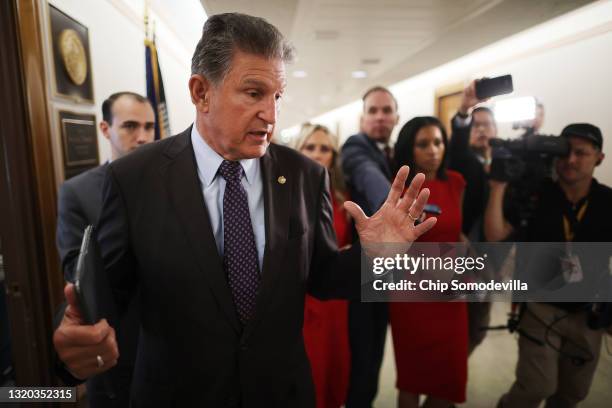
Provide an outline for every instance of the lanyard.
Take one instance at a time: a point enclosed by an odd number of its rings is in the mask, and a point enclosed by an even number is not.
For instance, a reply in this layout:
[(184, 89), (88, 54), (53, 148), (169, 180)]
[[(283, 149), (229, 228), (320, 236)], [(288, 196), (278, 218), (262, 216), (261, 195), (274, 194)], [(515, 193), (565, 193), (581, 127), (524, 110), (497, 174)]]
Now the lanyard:
[(566, 215), (563, 215), (563, 221), (565, 240), (568, 241), (573, 241), (575, 237), (575, 231), (578, 225), (584, 217), (587, 208), (589, 203), (587, 199), (581, 206), (578, 211), (575, 217), (573, 212), (571, 221)]

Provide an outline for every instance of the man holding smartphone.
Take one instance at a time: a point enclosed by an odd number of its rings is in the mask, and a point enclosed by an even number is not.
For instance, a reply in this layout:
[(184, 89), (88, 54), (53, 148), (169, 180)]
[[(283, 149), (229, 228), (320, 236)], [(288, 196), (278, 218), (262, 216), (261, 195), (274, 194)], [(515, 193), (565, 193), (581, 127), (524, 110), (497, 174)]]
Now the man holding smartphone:
[[(451, 120), (452, 132), (449, 144), (449, 168), (457, 171), (462, 174), (466, 182), (463, 206), (463, 219), (462, 232), (471, 241), (477, 242), (483, 241), (482, 220), (488, 194), (487, 179), (491, 161), (491, 149), (488, 142), (497, 136), (497, 127), (493, 113), (489, 108), (482, 106), (473, 108), (477, 105), (486, 101), (478, 98), (476, 91), (476, 81), (472, 81), (463, 91), (461, 104), (457, 113)], [(469, 354), (484, 340), (487, 332), (482, 329), (489, 325), (491, 304), (487, 302), (468, 302), (469, 342)]]

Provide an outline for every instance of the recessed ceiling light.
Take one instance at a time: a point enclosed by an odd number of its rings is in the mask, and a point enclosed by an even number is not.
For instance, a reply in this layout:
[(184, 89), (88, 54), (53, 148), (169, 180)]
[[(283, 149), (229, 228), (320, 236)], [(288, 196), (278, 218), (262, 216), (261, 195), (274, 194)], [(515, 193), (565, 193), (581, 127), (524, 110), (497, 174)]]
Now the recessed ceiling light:
[(365, 65), (375, 65), (380, 63), (380, 58), (363, 58), (361, 62)]
[(306, 71), (302, 70), (297, 70), (293, 71), (293, 76), (296, 78), (304, 78), (308, 75)]
[(355, 70), (357, 71), (353, 71), (351, 74), (352, 77), (358, 79), (366, 78), (367, 76), (367, 72), (362, 70)]

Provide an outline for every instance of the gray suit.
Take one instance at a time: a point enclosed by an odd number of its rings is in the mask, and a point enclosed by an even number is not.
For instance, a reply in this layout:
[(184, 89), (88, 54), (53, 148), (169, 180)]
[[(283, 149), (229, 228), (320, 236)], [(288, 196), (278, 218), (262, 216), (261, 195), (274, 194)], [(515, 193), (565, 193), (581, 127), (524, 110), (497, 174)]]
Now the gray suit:
[[(108, 165), (106, 164), (87, 171), (64, 182), (60, 189), (58, 198), (57, 245), (61, 259), (65, 279), (70, 282), (74, 281), (75, 268), (85, 227), (91, 224), (97, 224), (102, 205), (102, 188)], [(126, 315), (121, 321), (117, 330), (117, 339), (121, 355), (117, 366), (110, 370), (107, 376), (112, 386), (108, 388), (101, 377), (94, 377), (87, 382), (87, 392), (90, 407), (128, 407), (130, 388), (137, 347), (139, 326), (138, 311), (136, 307), (137, 302), (132, 302)]]

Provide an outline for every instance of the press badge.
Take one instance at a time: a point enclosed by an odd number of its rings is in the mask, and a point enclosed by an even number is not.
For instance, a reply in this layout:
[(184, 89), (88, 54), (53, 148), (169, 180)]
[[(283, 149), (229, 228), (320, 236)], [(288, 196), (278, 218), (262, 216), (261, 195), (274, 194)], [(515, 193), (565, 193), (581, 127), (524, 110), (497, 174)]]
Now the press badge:
[(568, 252), (565, 256), (561, 257), (561, 268), (565, 282), (568, 283), (577, 283), (583, 281), (583, 272), (579, 257), (575, 253)]

